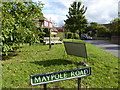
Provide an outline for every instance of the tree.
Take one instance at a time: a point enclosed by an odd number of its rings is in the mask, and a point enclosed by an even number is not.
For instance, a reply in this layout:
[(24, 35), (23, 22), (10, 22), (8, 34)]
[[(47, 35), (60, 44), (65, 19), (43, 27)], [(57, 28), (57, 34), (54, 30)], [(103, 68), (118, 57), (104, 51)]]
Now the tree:
[(118, 12), (118, 16), (120, 19), (120, 12)]
[(68, 19), (64, 20), (65, 24), (65, 29), (66, 29), (71, 32), (74, 33), (78, 32), (81, 37), (81, 32), (83, 32), (87, 25), (87, 19), (85, 17), (85, 15), (84, 15), (87, 9), (88, 8), (83, 5), (83, 7), (81, 2), (74, 2), (71, 4), (71, 8), (70, 6), (68, 14), (67, 16), (66, 14), (67, 18)]
[(103, 37), (110, 37), (111, 35), (111, 33), (109, 29), (103, 25), (99, 24), (96, 22), (91, 22), (90, 25), (88, 25), (85, 31), (85, 33), (89, 35), (89, 36), (93, 36), (94, 38), (94, 36)]
[(97, 32), (97, 28), (99, 24), (96, 22), (91, 22), (90, 25), (88, 25), (84, 32), (90, 36), (95, 36)]
[(43, 10), (41, 9), (43, 4), (40, 1), (38, 4), (33, 2), (3, 2), (2, 5), (3, 3), (2, 10), (2, 36), (0, 36), (0, 37), (2, 40), (2, 52), (7, 54), (8, 51), (13, 50), (18, 46), (19, 46), (20, 43), (28, 43), (30, 44), (39, 38), (38, 35), (37, 26), (36, 28), (35, 22), (32, 21), (33, 18), (39, 18), (43, 19), (43, 13), (41, 11)]
[(111, 37), (111, 33), (110, 30), (103, 25), (98, 25), (97, 28), (97, 36), (100, 37)]
[(110, 25), (110, 29), (112, 33), (113, 36), (120, 36), (120, 18), (116, 18), (112, 21), (111, 21)]

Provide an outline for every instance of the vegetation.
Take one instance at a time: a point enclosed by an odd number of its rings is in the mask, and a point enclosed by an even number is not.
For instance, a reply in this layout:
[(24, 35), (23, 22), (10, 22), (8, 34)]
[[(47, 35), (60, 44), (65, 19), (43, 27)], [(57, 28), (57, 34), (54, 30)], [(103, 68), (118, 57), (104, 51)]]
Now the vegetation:
[(77, 33), (67, 32), (65, 34), (65, 38), (68, 39), (79, 39), (80, 38), (78, 34)]
[(89, 24), (84, 32), (85, 33), (89, 35), (89, 36), (93, 36), (104, 37), (111, 37), (111, 33), (110, 29), (106, 27), (103, 25), (99, 24), (96, 22), (91, 22), (90, 25)]
[(96, 22), (91, 22), (90, 25), (89, 24), (84, 32), (85, 33), (89, 35), (90, 36), (96, 36), (97, 32), (97, 29), (99, 28), (97, 28), (99, 24)]
[[(2, 66), (2, 88), (40, 88), (44, 87), (42, 85), (38, 86), (34, 86), (34, 87), (30, 85), (30, 75), (34, 75), (38, 74), (54, 72), (72, 69), (74, 69), (78, 67), (85, 67), (80, 65), (79, 66), (79, 62), (84, 61), (86, 61), (89, 66), (92, 67), (92, 74), (91, 76), (82, 78), (82, 88), (118, 88), (118, 59), (117, 57), (110, 54), (105, 51), (98, 48), (90, 44), (86, 43), (87, 47), (88, 55), (88, 60), (85, 60), (84, 58), (67, 55), (65, 52), (65, 49), (63, 44), (53, 45), (51, 50), (48, 50), (48, 45), (44, 45), (41, 43), (37, 44), (33, 43), (39, 40), (45, 36), (49, 36), (49, 34), (48, 30), (37, 28), (35, 19), (43, 19), (44, 17), (42, 11), (43, 5), (41, 2), (37, 3), (29, 2), (3, 2), (2, 13), (2, 34), (0, 37), (2, 40), (1, 45), (3, 46), (2, 48), (2, 52), (7, 56), (3, 56), (3, 60), (1, 61), (0, 62)], [(82, 3), (80, 2), (73, 2), (73, 3), (69, 9), (69, 15), (67, 15), (68, 19), (64, 21), (66, 22), (65, 27), (69, 32), (66, 33), (66, 37), (69, 38), (78, 38), (78, 33), (80, 36), (83, 31), (84, 31), (87, 24), (87, 21), (84, 15), (87, 9), (83, 6), (81, 7)], [(94, 22), (87, 28), (89, 28), (87, 33), (91, 35), (105, 36), (109, 31), (109, 30), (105, 28), (105, 27)], [(48, 88), (77, 88), (77, 79), (72, 79), (74, 80), (68, 80), (54, 83), (48, 84)], [(118, 23), (120, 19), (115, 19), (111, 24), (112, 26), (111, 28), (114, 34), (114, 35), (120, 31), (117, 31), (119, 27)], [(82, 40), (66, 39), (65, 41), (83, 42)], [(57, 35), (63, 39), (64, 37), (62, 32)], [(19, 46), (18, 50), (16, 48)], [(112, 28), (113, 27), (115, 27), (115, 29)], [(15, 52), (10, 52), (13, 51)]]
[(97, 29), (97, 36), (100, 37), (111, 37), (111, 31), (103, 25), (99, 25)]
[(68, 14), (67, 16), (66, 14), (67, 18), (65, 21), (65, 28), (70, 32), (75, 33), (79, 33), (80, 37), (82, 32), (83, 30), (84, 32), (85, 27), (86, 29), (87, 23), (87, 19), (85, 17), (85, 15), (84, 15), (87, 9), (88, 8), (83, 5), (83, 7), (81, 2), (73, 2), (73, 4), (71, 4), (71, 8), (70, 6)]
[[(82, 61), (86, 60), (84, 58), (66, 55), (67, 54), (63, 51), (65, 50), (63, 44), (61, 44), (53, 45), (51, 50), (49, 52), (48, 47), (48, 45), (36, 44), (34, 44), (30, 46), (28, 45), (22, 45), (21, 48), (17, 49), (16, 52), (10, 54), (10, 56), (7, 56), (3, 57), (3, 61), (0, 61), (0, 62), (2, 65), (2, 88), (43, 88), (43, 85), (33, 86), (30, 85), (30, 75), (32, 75), (41, 74), (45, 72), (47, 73), (61, 71), (66, 70), (73, 69), (77, 68), (77, 64), (81, 61)], [(87, 47), (88, 59), (87, 63), (91, 68), (92, 66), (92, 75), (87, 77), (82, 78), (82, 88), (118, 88), (118, 59), (117, 57), (110, 54), (105, 51), (98, 48), (90, 44), (86, 43)], [(77, 88), (77, 79), (71, 79), (73, 80), (69, 80), (47, 84), (47, 87), (50, 88)], [(66, 41), (84, 42), (79, 40), (74, 40), (70, 39), (72, 40), (68, 40)], [(78, 67), (82, 67), (84, 66), (78, 65)]]
[(119, 31), (120, 27), (120, 18), (115, 18), (112, 22), (111, 20), (110, 27), (111, 32), (112, 30), (111, 34), (114, 36), (120, 36), (120, 29)]
[(65, 37), (65, 33), (63, 32), (58, 32), (56, 36), (56, 37), (60, 37), (62, 41)]
[(3, 3), (2, 10), (2, 35), (0, 35), (0, 39), (2, 39), (2, 43), (1, 43), (3, 47), (2, 48), (2, 52), (7, 55), (8, 50), (9, 51), (12, 51), (16, 49), (19, 45), (21, 43), (28, 43), (30, 44), (34, 42), (39, 39), (39, 34), (38, 36), (39, 31), (37, 31), (37, 28), (35, 24), (37, 22), (33, 21), (37, 18), (38, 19), (43, 19), (43, 13), (41, 12), (42, 10), (43, 5), (40, 1), (38, 4), (34, 2), (3, 2), (2, 5)]

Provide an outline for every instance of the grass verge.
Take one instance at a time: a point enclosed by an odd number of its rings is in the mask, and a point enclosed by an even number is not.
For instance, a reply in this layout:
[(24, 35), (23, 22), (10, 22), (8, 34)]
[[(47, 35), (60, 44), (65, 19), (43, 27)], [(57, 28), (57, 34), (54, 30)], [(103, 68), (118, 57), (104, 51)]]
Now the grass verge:
[[(41, 73), (47, 72), (45, 73), (61, 71), (65, 70), (76, 69), (77, 65), (74, 63), (73, 62), (79, 63), (80, 61), (84, 61), (84, 59), (80, 57), (78, 57), (66, 55), (65, 51), (64, 46), (63, 44), (52, 45), (52, 48), (49, 52), (48, 47), (48, 45), (36, 44), (35, 44), (31, 46), (27, 45), (24, 45), (11, 55), (11, 56), (3, 58), (3, 61), (0, 61), (0, 62), (2, 65), (2, 87), (5, 88), (43, 88), (43, 85), (35, 86), (31, 86), (30, 83), (30, 75), (43, 74)], [(94, 46), (90, 44), (86, 43), (87, 47), (88, 56), (88, 60), (87, 64), (91, 67), (92, 67), (92, 75), (87, 77), (82, 78), (82, 88), (117, 88), (118, 86), (118, 59), (117, 57), (112, 55), (105, 51)], [(52, 83), (47, 85), (48, 88), (56, 88), (54, 87), (63, 88), (77, 88), (77, 79), (71, 79), (73, 80), (69, 80)], [(84, 41), (77, 40), (73, 40), (76, 42), (82, 42)], [(78, 67), (84, 67), (82, 66), (78, 65), (80, 66)], [(70, 41), (72, 40), (68, 40), (66, 41)]]

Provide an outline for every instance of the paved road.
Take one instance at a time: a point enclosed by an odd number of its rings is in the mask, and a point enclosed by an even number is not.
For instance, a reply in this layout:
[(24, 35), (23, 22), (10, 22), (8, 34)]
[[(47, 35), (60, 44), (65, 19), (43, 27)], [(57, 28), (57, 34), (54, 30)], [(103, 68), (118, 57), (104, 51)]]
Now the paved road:
[(118, 52), (120, 52), (120, 46), (117, 44), (112, 43), (108, 41), (100, 40), (84, 40), (84, 41), (94, 45), (112, 54), (120, 58), (120, 56)]

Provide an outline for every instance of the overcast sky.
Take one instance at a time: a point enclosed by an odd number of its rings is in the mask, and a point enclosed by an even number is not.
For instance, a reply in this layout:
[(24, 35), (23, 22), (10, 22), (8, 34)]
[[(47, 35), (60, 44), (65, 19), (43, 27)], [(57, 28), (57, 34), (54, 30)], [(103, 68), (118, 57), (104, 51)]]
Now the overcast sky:
[[(83, 5), (85, 5), (87, 7), (87, 11), (86, 11), (85, 15), (89, 22), (98, 22), (100, 24), (106, 24), (108, 23), (115, 18), (119, 17), (118, 16), (118, 3), (120, 0), (78, 0), (78, 1), (82, 1)], [(42, 1), (45, 4), (43, 10), (44, 15), (49, 21), (51, 17), (51, 20), (56, 23), (57, 26), (60, 26), (64, 24), (64, 20), (67, 19), (66, 16), (67, 15), (69, 10), (70, 4), (72, 4), (73, 1), (77, 1), (76, 0), (32, 0), (36, 2), (38, 1)]]

